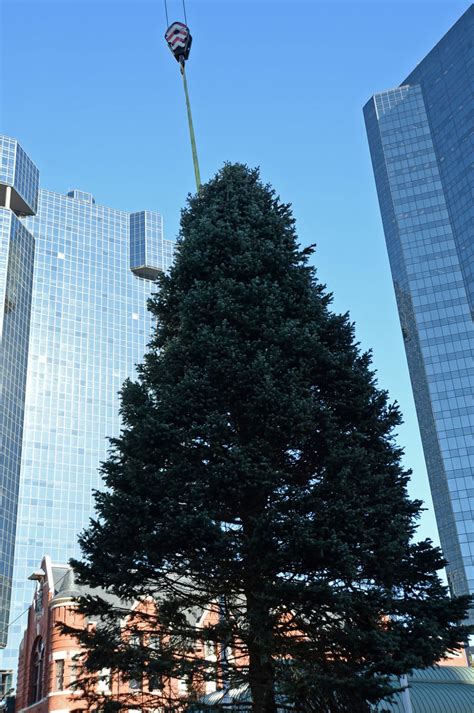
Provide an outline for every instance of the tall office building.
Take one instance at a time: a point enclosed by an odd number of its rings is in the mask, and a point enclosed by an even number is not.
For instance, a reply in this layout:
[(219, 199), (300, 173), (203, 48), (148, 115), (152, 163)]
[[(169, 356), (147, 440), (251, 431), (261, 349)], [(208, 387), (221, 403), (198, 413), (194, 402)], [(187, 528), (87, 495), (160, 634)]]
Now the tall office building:
[(448, 561), (447, 573), (450, 586), (455, 594), (474, 593), (474, 189), (474, 8), (472, 4), (467, 11), (399, 87), (374, 95), (364, 108), (366, 125), (384, 229), (420, 428), (442, 548)]
[(39, 189), (36, 214), (22, 219), (21, 229), (34, 236), (36, 245), (33, 274), (32, 303), (22, 457), (11, 614), (7, 648), (0, 655), (0, 670), (16, 670), (19, 641), (26, 621), (19, 616), (29, 607), (33, 585), (27, 579), (46, 553), (54, 561), (63, 562), (78, 554), (77, 536), (93, 513), (92, 489), (101, 487), (98, 466), (107, 454), (107, 438), (118, 433), (120, 428), (118, 392), (125, 378), (134, 375), (136, 364), (141, 361), (150, 335), (151, 317), (146, 307), (147, 299), (154, 289), (153, 278), (171, 264), (174, 243), (163, 239), (161, 215), (150, 211), (131, 213), (98, 205), (90, 193), (72, 189), (65, 195)]
[[(17, 216), (35, 213), (38, 172), (16, 141), (0, 136), (0, 404), (0, 647), (6, 646), (9, 609), (10, 605), (20, 471), (30, 320), (34, 254), (34, 238)], [(0, 693), (2, 688), (2, 682), (0, 678)]]

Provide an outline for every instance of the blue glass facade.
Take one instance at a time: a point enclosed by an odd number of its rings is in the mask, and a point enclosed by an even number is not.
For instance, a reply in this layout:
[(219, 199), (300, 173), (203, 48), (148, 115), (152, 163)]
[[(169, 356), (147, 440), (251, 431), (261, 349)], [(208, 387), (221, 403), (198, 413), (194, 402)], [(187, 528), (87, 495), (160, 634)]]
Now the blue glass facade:
[(0, 647), (6, 646), (11, 596), (20, 473), (29, 336), (34, 254), (34, 240), (32, 236), (12, 211), (0, 206)]
[[(151, 280), (131, 271), (131, 252), (135, 234), (132, 230), (134, 220), (129, 213), (96, 204), (91, 194), (73, 189), (66, 196), (40, 189), (37, 214), (23, 220), (24, 225), (34, 236), (36, 241), (23, 448), (17, 528), (11, 624), (7, 648), (0, 656), (0, 668), (16, 668), (19, 641), (25, 620), (13, 621), (28, 607), (32, 594), (32, 583), (26, 579), (46, 552), (55, 561), (64, 562), (78, 553), (77, 534), (84, 528), (93, 512), (92, 490), (101, 486), (98, 468), (107, 451), (107, 438), (119, 432), (118, 393), (125, 378), (134, 374), (135, 366), (142, 358), (150, 335), (151, 317), (146, 307), (147, 299), (155, 288)], [(155, 271), (167, 269), (172, 260), (173, 243), (162, 238), (160, 214), (147, 211), (150, 229), (148, 239), (160, 242), (153, 249)]]
[[(15, 139), (0, 136), (0, 648), (5, 647), (7, 640), (12, 584), (20, 476), (31, 308), (35, 245), (33, 237), (17, 216), (31, 214), (36, 210), (38, 187), (38, 170)], [(0, 673), (0, 692), (4, 688), (6, 680)]]
[(130, 268), (137, 275), (150, 279), (154, 279), (160, 270), (164, 260), (168, 265), (172, 257), (172, 245), (168, 242), (162, 240), (163, 228), (161, 214), (149, 211), (142, 211), (130, 214)]
[(448, 561), (447, 574), (452, 591), (457, 594), (474, 593), (474, 205), (474, 142), (474, 6), (473, 5), (398, 88), (375, 95), (364, 108), (365, 119), (382, 218), (430, 483), (442, 547)]
[[(6, 202), (17, 215), (31, 215), (37, 212), (39, 170), (27, 155), (15, 139), (0, 135), (0, 205), (5, 206)], [(5, 200), (7, 190), (9, 194), (9, 200)]]

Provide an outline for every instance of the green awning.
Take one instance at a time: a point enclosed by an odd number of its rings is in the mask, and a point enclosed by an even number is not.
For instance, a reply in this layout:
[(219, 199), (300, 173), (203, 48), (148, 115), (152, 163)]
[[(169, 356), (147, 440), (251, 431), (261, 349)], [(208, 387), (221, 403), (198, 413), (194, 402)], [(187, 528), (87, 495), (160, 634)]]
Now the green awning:
[[(408, 677), (410, 697), (413, 710), (413, 713), (474, 713), (474, 669), (462, 667), (434, 667), (423, 670), (418, 670)], [(379, 705), (377, 711), (385, 710), (391, 713), (405, 713), (401, 694), (397, 694), (390, 702), (385, 702)]]
[[(474, 713), (474, 669), (465, 667), (444, 667), (440, 666), (416, 671), (408, 677), (409, 691), (413, 713)], [(243, 713), (248, 711), (250, 707), (250, 698), (248, 686), (244, 686), (228, 691), (228, 704), (221, 707), (228, 709), (230, 713)], [(222, 705), (223, 691), (217, 691), (203, 698), (200, 704), (191, 707), (192, 713), (207, 713), (212, 710), (214, 706)], [(374, 713), (385, 711), (392, 713), (406, 713), (403, 703), (402, 694), (398, 693), (389, 701), (385, 701), (374, 708)], [(289, 709), (285, 706), (278, 708), (282, 712)]]

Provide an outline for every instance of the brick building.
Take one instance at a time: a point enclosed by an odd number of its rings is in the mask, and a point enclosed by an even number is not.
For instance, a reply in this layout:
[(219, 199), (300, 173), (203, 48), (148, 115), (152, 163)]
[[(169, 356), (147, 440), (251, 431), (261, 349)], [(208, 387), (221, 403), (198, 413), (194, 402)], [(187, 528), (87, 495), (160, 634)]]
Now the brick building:
[(78, 663), (77, 658), (81, 652), (77, 641), (72, 637), (61, 633), (56, 624), (63, 623), (80, 628), (87, 625), (82, 615), (78, 613), (74, 604), (74, 598), (82, 593), (75, 584), (71, 567), (52, 565), (50, 558), (46, 556), (42, 559), (41, 567), (29, 577), (37, 582), (37, 587), (33, 602), (28, 613), (28, 622), (19, 651), (18, 680), (16, 702), (16, 711), (28, 709), (32, 713), (46, 713), (50, 711), (64, 711), (85, 709), (86, 705), (79, 693), (73, 691), (71, 685), (76, 678)]
[[(15, 711), (33, 713), (63, 713), (85, 711), (89, 705), (81, 690), (74, 690), (73, 684), (80, 673), (81, 648), (75, 638), (62, 632), (58, 624), (64, 624), (76, 628), (94, 627), (97, 621), (92, 618), (85, 619), (78, 611), (74, 600), (91, 590), (75, 583), (73, 570), (69, 566), (52, 564), (50, 557), (44, 556), (40, 568), (29, 577), (37, 582), (37, 589), (28, 613), (28, 621), (19, 652), (18, 680)], [(104, 668), (97, 682), (96, 692), (117, 699), (126, 699), (139, 709), (150, 708), (150, 696), (157, 701), (155, 707), (159, 710), (165, 700), (176, 703), (188, 691), (185, 680), (168, 680), (164, 688), (153, 687), (152, 682), (146, 679), (125, 681), (111, 676), (109, 671)], [(200, 686), (202, 694), (209, 694), (216, 690), (219, 679), (217, 649), (203, 644), (203, 650), (198, 653), (209, 661), (210, 678)], [(210, 611), (195, 610), (188, 612), (192, 626), (203, 627), (217, 614)], [(156, 614), (156, 603), (148, 601), (135, 603), (132, 608), (135, 612)], [(99, 595), (115, 605), (121, 606), (120, 599), (101, 590)], [(137, 635), (127, 632), (127, 626), (139, 626), (126, 617), (123, 621), (124, 638)]]
[[(91, 707), (81, 690), (74, 690), (73, 684), (80, 674), (81, 650), (75, 638), (62, 632), (57, 624), (65, 624), (78, 629), (97, 625), (94, 618), (85, 619), (77, 610), (76, 599), (92, 590), (75, 583), (73, 570), (69, 566), (52, 564), (50, 557), (44, 556), (40, 568), (29, 577), (38, 582), (33, 602), (29, 609), (27, 627), (20, 647), (16, 707), (17, 713), (79, 713)], [(212, 642), (203, 642), (201, 651), (197, 649), (195, 655), (208, 661), (206, 680), (199, 683), (195, 681), (193, 687), (199, 693), (195, 705), (188, 708), (184, 701), (182, 708), (179, 703), (188, 693), (186, 680), (170, 680), (155, 686), (152, 680), (143, 675), (137, 680), (124, 681), (105, 668), (94, 683), (95, 692), (125, 702), (131, 713), (146, 710), (162, 711), (173, 709), (201, 711), (200, 701), (212, 705), (220, 704), (223, 696), (243, 710), (250, 706), (247, 686), (224, 693), (222, 684), (221, 655)], [(441, 666), (417, 672), (409, 680), (414, 713), (448, 713), (447, 701), (454, 701), (456, 713), (473, 712), (469, 706), (474, 690), (474, 669), (468, 669), (464, 651), (440, 662)], [(112, 604), (133, 612), (122, 620), (122, 635), (125, 640), (135, 636), (148, 639), (143, 642), (151, 648), (151, 638), (162, 635), (159, 630), (145, 631), (141, 614), (157, 615), (157, 603), (147, 600), (130, 605), (103, 591), (94, 590)], [(214, 622), (218, 614), (216, 607), (203, 610), (196, 608), (187, 613), (190, 625), (201, 629)], [(400, 713), (405, 710), (401, 699), (393, 701), (389, 710), (393, 713)], [(432, 696), (439, 701), (439, 707), (424, 707)], [(237, 651), (228, 651), (225, 655), (236, 660)]]

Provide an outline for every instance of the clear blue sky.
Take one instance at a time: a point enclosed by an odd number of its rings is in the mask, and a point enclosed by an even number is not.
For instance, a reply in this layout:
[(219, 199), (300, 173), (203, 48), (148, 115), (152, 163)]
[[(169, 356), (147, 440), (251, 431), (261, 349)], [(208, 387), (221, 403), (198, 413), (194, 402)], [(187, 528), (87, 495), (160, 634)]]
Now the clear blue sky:
[[(187, 70), (203, 179), (210, 178), (226, 159), (260, 166), (263, 178), (273, 184), (284, 200), (293, 203), (301, 244), (318, 243), (315, 261), (321, 278), (335, 294), (335, 308), (352, 314), (362, 346), (372, 348), (380, 383), (400, 403), (406, 420), (398, 439), (406, 448), (406, 462), (415, 470), (410, 493), (425, 500), (429, 510), (423, 518), (419, 533), (438, 541), (372, 174), (361, 107), (374, 92), (397, 86), (467, 8), (468, 0), (307, 0), (186, 0), (188, 20), (194, 39)], [(126, 210), (155, 209), (163, 213), (167, 238), (176, 236), (180, 209), (194, 184), (182, 87), (177, 64), (164, 43), (165, 18), (163, 0), (2, 0), (1, 132), (17, 137), (41, 170), (41, 186), (62, 193), (73, 186), (94, 193), (97, 202)], [(168, 0), (170, 20), (183, 19), (181, 0)]]

